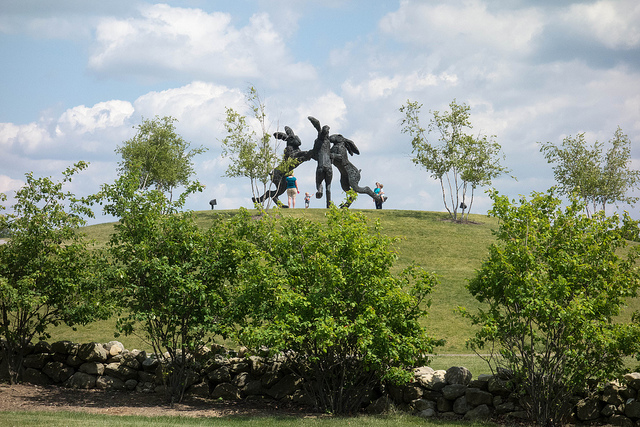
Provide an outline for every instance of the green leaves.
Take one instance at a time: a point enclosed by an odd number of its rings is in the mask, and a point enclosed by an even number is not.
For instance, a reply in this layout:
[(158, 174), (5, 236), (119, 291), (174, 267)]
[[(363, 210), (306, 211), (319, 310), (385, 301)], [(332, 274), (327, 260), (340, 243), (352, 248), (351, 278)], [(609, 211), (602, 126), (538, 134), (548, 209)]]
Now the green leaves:
[(440, 342), (427, 336), (418, 319), (426, 315), (426, 298), (437, 281), (435, 276), (414, 266), (395, 278), (390, 271), (396, 256), (391, 247), (393, 241), (382, 235), (378, 224), (369, 225), (363, 215), (332, 206), (327, 213), (326, 222), (314, 222), (303, 219), (281, 218), (266, 214), (258, 220), (243, 221), (244, 226), (252, 230), (246, 235), (259, 251), (257, 255), (265, 260), (264, 268), (248, 271), (243, 281), (262, 285), (244, 288), (244, 301), (255, 303), (248, 306), (253, 318), (251, 323), (240, 331), (240, 340), (252, 347), (266, 346), (275, 351), (286, 351), (297, 356), (297, 371), (316, 386), (312, 391), (320, 408), (340, 413), (349, 412), (359, 407), (366, 387), (379, 380), (404, 381), (410, 376), (409, 368), (422, 363)]
[(604, 153), (604, 143), (596, 141), (590, 147), (586, 141), (584, 133), (566, 137), (559, 147), (550, 142), (542, 143), (540, 149), (549, 163), (554, 163), (553, 169), (555, 178), (562, 193), (568, 196), (575, 194), (583, 201), (587, 214), (590, 215), (600, 209), (605, 210), (607, 204), (619, 202), (633, 204), (638, 201), (638, 197), (628, 196), (628, 192), (636, 188), (640, 180), (640, 171), (630, 169), (630, 149), (631, 143), (627, 135), (618, 127), (609, 143), (609, 149)]
[(31, 173), (26, 174), (26, 184), (17, 191), (11, 213), (0, 216), (0, 229), (6, 229), (11, 238), (0, 249), (0, 333), (6, 340), (7, 355), (17, 354), (17, 358), (9, 357), (10, 378), (13, 383), (20, 379), (22, 367), (22, 352), (35, 336), (47, 337), (47, 327), (63, 322), (70, 325), (86, 323), (96, 317), (105, 315), (108, 304), (99, 304), (105, 302), (103, 284), (96, 274), (99, 269), (99, 260), (97, 252), (89, 250), (89, 244), (78, 230), (79, 226), (84, 225), (86, 217), (94, 217), (91, 208), (92, 198), (78, 199), (70, 192), (64, 190), (64, 185), (70, 182), (75, 174), (89, 166), (86, 162), (79, 162), (63, 171), (63, 180), (58, 183), (47, 177), (37, 178)]
[[(246, 95), (246, 101), (260, 127), (260, 136), (258, 137), (252, 126), (247, 122), (247, 118), (231, 108), (226, 108), (226, 119), (224, 124), (227, 135), (222, 141), (222, 157), (231, 159), (225, 173), (226, 177), (244, 177), (249, 178), (254, 199), (268, 190), (272, 181), (272, 175), (280, 157), (276, 152), (277, 144), (272, 145), (271, 140), (272, 136), (269, 132), (265, 105), (260, 98), (256, 89), (250, 86)], [(291, 164), (292, 160), (280, 166), (286, 169)], [(266, 199), (264, 203), (267, 207), (271, 199)]]
[[(472, 136), (465, 133), (466, 129), (472, 128), (469, 118), (470, 107), (464, 104), (458, 105), (454, 99), (449, 105), (450, 111), (442, 113), (434, 110), (428, 129), (430, 132), (439, 134), (439, 144), (435, 145), (428, 142), (425, 129), (420, 126), (419, 116), (422, 105), (408, 100), (406, 104), (398, 110), (405, 115), (401, 123), (403, 133), (409, 134), (412, 138), (412, 160), (416, 165), (424, 167), (441, 185), (444, 205), (454, 221), (458, 219), (457, 213), (459, 206), (466, 205), (468, 189), (470, 192), (469, 211), (473, 201), (474, 190), (479, 186), (490, 185), (493, 179), (509, 171), (500, 164), (500, 145), (485, 135)], [(465, 208), (461, 208), (464, 214)]]
[(619, 249), (627, 245), (620, 231), (617, 217), (607, 217), (600, 213), (591, 218), (581, 214), (584, 206), (575, 199), (564, 209), (551, 189), (548, 193), (533, 193), (530, 199), (521, 198), (518, 205), (496, 192), (491, 193), (494, 204), (490, 214), (500, 219), (500, 228), (495, 233), (498, 241), (490, 247), (489, 255), (476, 275), (468, 284), (468, 289), (476, 299), (487, 304), (487, 308), (474, 314), (464, 314), (482, 328), (469, 343), (473, 349), (481, 349), (491, 342), (497, 344), (503, 357), (502, 363), (513, 370), (523, 389), (532, 399), (531, 412), (536, 421), (545, 422), (548, 418), (561, 419), (562, 400), (576, 388), (585, 388), (600, 381), (609, 380), (621, 371), (623, 356), (636, 354), (640, 349), (638, 342), (640, 332), (637, 325), (613, 324), (626, 298), (636, 296), (640, 282), (640, 274), (636, 265), (637, 251), (631, 249), (625, 259), (619, 255)]
[(110, 242), (110, 253), (113, 263), (108, 272), (107, 278), (121, 307), (128, 314), (118, 320), (118, 330), (126, 334), (142, 332), (169, 370), (166, 376), (169, 398), (180, 400), (184, 391), (185, 379), (193, 361), (187, 356), (195, 354), (216, 335), (227, 336), (238, 318), (235, 305), (230, 303), (235, 292), (234, 285), (239, 274), (237, 253), (242, 251), (242, 244), (236, 244), (236, 237), (227, 222), (216, 219), (209, 230), (202, 230), (197, 226), (193, 213), (180, 211), (188, 194), (202, 189), (198, 183), (187, 183), (187, 189), (173, 202), (163, 192), (155, 190), (140, 192), (137, 188), (141, 173), (133, 171), (122, 176), (112, 185), (103, 185), (102, 192), (106, 211), (120, 218)]
[(160, 191), (171, 193), (176, 186), (188, 184), (191, 176), (195, 173), (191, 159), (196, 155), (205, 152), (207, 148), (201, 147), (190, 150), (190, 144), (176, 133), (174, 123), (178, 120), (169, 116), (161, 118), (157, 116), (154, 120), (144, 119), (138, 127), (136, 135), (114, 151), (121, 154), (123, 160), (119, 163), (121, 175), (125, 175), (129, 172), (140, 170), (138, 188), (147, 189), (153, 186)]

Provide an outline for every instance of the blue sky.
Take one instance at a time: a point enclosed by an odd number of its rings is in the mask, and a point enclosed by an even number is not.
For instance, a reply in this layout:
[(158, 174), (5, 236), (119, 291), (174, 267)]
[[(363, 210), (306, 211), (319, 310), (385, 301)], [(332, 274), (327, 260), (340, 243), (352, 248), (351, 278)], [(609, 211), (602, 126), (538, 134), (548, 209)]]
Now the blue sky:
[[(251, 190), (246, 179), (223, 177), (228, 161), (220, 157), (225, 106), (248, 114), (243, 96), (249, 84), (255, 86), (265, 102), (272, 132), (290, 125), (301, 138), (304, 150), (312, 146), (316, 132), (305, 117), (312, 115), (355, 142), (361, 153), (350, 160), (362, 170), (362, 184), (384, 183), (388, 209), (443, 210), (440, 186), (411, 161), (410, 138), (400, 132), (400, 107), (409, 99), (423, 103), (422, 125), (427, 127), (430, 110), (445, 111), (452, 100), (471, 106), (472, 132), (495, 136), (517, 181), (505, 176), (493, 182), (496, 189), (514, 198), (554, 186), (553, 171), (540, 152), (538, 141), (560, 143), (564, 137), (584, 132), (588, 141), (609, 141), (619, 125), (632, 141), (632, 167), (640, 170), (640, 4), (635, 0), (588, 1), (472, 0), (439, 2), (426, 0), (378, 1), (365, 0), (171, 1), (1, 0), (0, 13), (0, 191), (9, 195), (23, 184), (25, 172), (56, 177), (73, 162), (86, 159), (92, 165), (72, 185), (77, 194), (89, 194), (116, 177), (118, 159), (115, 148), (133, 135), (142, 118), (170, 115), (178, 119), (177, 132), (194, 146), (205, 146), (210, 150), (196, 159), (197, 178), (207, 186), (205, 192), (191, 198), (188, 209), (207, 209), (210, 198), (217, 198), (219, 209), (250, 207)], [(302, 191), (313, 192), (315, 166), (308, 161), (295, 171)], [(479, 190), (472, 212), (486, 213), (491, 201)], [(373, 201), (362, 195), (353, 207), (373, 209)], [(344, 197), (334, 178), (334, 200)], [(324, 207), (324, 201), (312, 200), (312, 207)]]

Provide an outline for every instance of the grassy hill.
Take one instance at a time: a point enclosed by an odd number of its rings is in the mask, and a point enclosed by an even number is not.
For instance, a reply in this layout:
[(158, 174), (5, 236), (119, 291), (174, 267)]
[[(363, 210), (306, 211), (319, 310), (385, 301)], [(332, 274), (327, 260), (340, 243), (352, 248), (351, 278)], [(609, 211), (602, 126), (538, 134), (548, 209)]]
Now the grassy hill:
[[(474, 334), (472, 326), (455, 311), (458, 306), (474, 309), (478, 304), (467, 291), (465, 286), (485, 257), (490, 243), (494, 241), (492, 230), (498, 227), (497, 219), (481, 215), (470, 215), (471, 224), (450, 223), (448, 213), (392, 210), (360, 210), (372, 221), (380, 220), (384, 234), (399, 238), (396, 247), (399, 259), (393, 269), (399, 270), (410, 264), (415, 263), (437, 274), (441, 281), (432, 295), (432, 303), (428, 318), (424, 319), (424, 325), (432, 336), (446, 339), (446, 345), (438, 349), (440, 355), (464, 353), (470, 353), (465, 347), (465, 341)], [(98, 322), (74, 331), (63, 325), (55, 329), (53, 340), (66, 339), (78, 342), (105, 342), (113, 340), (115, 319), (104, 322)], [(113, 230), (113, 223), (85, 227), (89, 237), (94, 239), (103, 247)], [(296, 217), (304, 217), (314, 220), (324, 220), (325, 209), (283, 209), (281, 214)], [(235, 211), (197, 211), (197, 220), (200, 226), (208, 228), (214, 215), (233, 215)], [(146, 345), (137, 337), (119, 337), (120, 341), (128, 348), (148, 349)], [(441, 355), (437, 360), (445, 368), (461, 362)], [(631, 309), (640, 309), (640, 301), (634, 300)], [(464, 363), (470, 368), (470, 363)]]
[[(465, 353), (465, 340), (473, 333), (467, 321), (454, 311), (458, 306), (473, 307), (477, 304), (465, 289), (466, 282), (479, 266), (493, 237), (491, 230), (498, 225), (495, 219), (480, 215), (470, 215), (471, 224), (456, 224), (448, 221), (448, 213), (390, 210), (361, 210), (372, 222), (379, 220), (385, 233), (399, 239), (395, 247), (398, 253), (398, 260), (393, 269), (399, 270), (414, 262), (426, 269), (435, 272), (440, 278), (440, 283), (432, 295), (432, 304), (429, 317), (424, 320), (426, 328), (433, 336), (447, 339), (446, 347), (438, 349), (440, 353)], [(93, 341), (105, 342), (113, 339), (113, 321), (93, 324), (75, 331), (63, 326), (58, 327), (54, 332), (56, 337), (80, 342)], [(96, 240), (99, 246), (104, 246), (113, 230), (112, 222), (86, 227), (88, 237)], [(304, 217), (314, 220), (324, 220), (325, 209), (283, 209), (281, 214), (297, 217)], [(234, 211), (218, 211), (197, 211), (197, 220), (200, 226), (208, 227), (214, 215), (233, 215)], [(144, 348), (144, 344), (134, 337), (119, 337), (128, 348)]]

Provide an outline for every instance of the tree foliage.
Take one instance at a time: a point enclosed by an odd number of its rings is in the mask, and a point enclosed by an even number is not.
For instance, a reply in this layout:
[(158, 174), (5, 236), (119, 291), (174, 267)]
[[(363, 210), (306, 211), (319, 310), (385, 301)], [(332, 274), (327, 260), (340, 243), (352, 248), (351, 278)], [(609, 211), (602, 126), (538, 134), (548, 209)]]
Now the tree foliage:
[(451, 110), (445, 112), (433, 111), (427, 131), (439, 134), (439, 145), (430, 144), (427, 138), (427, 132), (420, 124), (420, 111), (422, 104), (408, 100), (399, 110), (405, 115), (402, 121), (402, 133), (409, 134), (412, 138), (412, 160), (416, 165), (424, 167), (440, 183), (444, 205), (453, 220), (458, 220), (458, 209), (462, 210), (461, 219), (467, 210), (467, 219), (473, 203), (474, 192), (477, 187), (490, 185), (493, 179), (509, 171), (500, 165), (501, 151), (500, 145), (494, 141), (493, 136), (479, 135), (475, 137), (465, 133), (467, 129), (471, 129), (470, 116), (470, 107), (465, 104), (459, 105), (454, 99), (449, 105)]
[(21, 380), (25, 353), (34, 338), (48, 338), (48, 328), (63, 322), (71, 326), (85, 324), (106, 312), (99, 274), (98, 257), (90, 250), (88, 242), (78, 228), (86, 223), (84, 218), (93, 217), (90, 199), (77, 199), (72, 192), (64, 191), (64, 186), (70, 183), (74, 175), (88, 166), (86, 162), (79, 162), (63, 171), (63, 180), (57, 183), (48, 177), (35, 178), (32, 173), (26, 174), (26, 184), (16, 192), (14, 204), (10, 213), (0, 216), (0, 229), (7, 230), (10, 237), (6, 244), (0, 245), (0, 335), (4, 338), (2, 345), (4, 369), (12, 384)]
[(493, 367), (503, 365), (512, 371), (523, 394), (527, 395), (532, 418), (539, 423), (546, 423), (550, 418), (560, 422), (564, 414), (563, 406), (575, 389), (584, 389), (615, 377), (623, 368), (623, 356), (637, 354), (639, 347), (640, 330), (638, 323), (622, 324), (613, 322), (627, 298), (636, 296), (640, 280), (640, 274), (636, 265), (638, 251), (632, 248), (624, 258), (618, 254), (627, 243), (621, 234), (617, 216), (607, 218), (601, 212), (590, 218), (580, 213), (584, 206), (575, 199), (563, 211), (552, 190), (545, 194), (534, 193), (529, 201), (523, 197), (518, 206), (496, 192), (491, 194), (495, 204), (489, 214), (500, 219), (500, 228), (495, 233), (498, 241), (491, 245), (488, 258), (467, 286), (472, 295), (487, 306), (474, 314), (465, 313), (481, 328), (469, 345), (477, 350), (497, 345), (500, 357), (490, 360)]
[(597, 141), (592, 145), (587, 144), (584, 133), (564, 138), (560, 147), (550, 142), (542, 143), (540, 149), (549, 163), (554, 163), (553, 169), (555, 178), (562, 193), (570, 197), (574, 193), (578, 194), (584, 203), (588, 215), (600, 209), (604, 211), (607, 205), (621, 202), (633, 205), (639, 198), (628, 195), (630, 191), (636, 188), (640, 182), (640, 171), (630, 169), (630, 139), (618, 127), (609, 143), (609, 148), (604, 152), (605, 144)]
[(180, 185), (187, 186), (194, 172), (192, 158), (196, 155), (204, 152), (207, 148), (201, 147), (190, 149), (190, 144), (177, 134), (174, 123), (178, 120), (169, 116), (161, 118), (156, 115), (155, 119), (144, 119), (138, 127), (135, 136), (114, 150), (122, 156), (122, 160), (119, 164), (119, 170), (122, 175), (141, 169), (139, 188), (145, 190), (153, 186), (158, 190), (172, 194), (173, 190)]
[(192, 213), (180, 211), (188, 195), (203, 188), (197, 182), (191, 183), (177, 201), (170, 201), (163, 192), (155, 190), (143, 192), (138, 191), (139, 174), (122, 175), (113, 185), (105, 185), (102, 190), (106, 200), (105, 211), (120, 218), (110, 242), (110, 251), (113, 263), (108, 279), (119, 296), (124, 315), (117, 322), (118, 329), (126, 334), (136, 333), (146, 338), (163, 365), (168, 397), (172, 403), (181, 400), (188, 383), (194, 362), (193, 358), (214, 335), (227, 336), (233, 316), (229, 302), (234, 277), (233, 266), (237, 264), (234, 237), (228, 230), (226, 222), (216, 220), (209, 231), (199, 229)]
[(620, 228), (621, 233), (623, 238), (632, 241), (636, 242), (640, 242), (640, 220), (634, 220), (626, 210), (623, 214), (622, 224)]
[(417, 267), (408, 268), (396, 277), (390, 273), (396, 255), (390, 248), (391, 240), (381, 234), (379, 222), (371, 228), (362, 214), (339, 209), (332, 205), (327, 214), (326, 222), (315, 222), (304, 219), (284, 218), (277, 220), (275, 216), (267, 215), (251, 225), (255, 243), (260, 249), (263, 261), (245, 270), (248, 287), (243, 290), (246, 301), (257, 301), (259, 306), (252, 309), (252, 322), (241, 330), (240, 340), (252, 348), (266, 346), (275, 351), (284, 351), (290, 357), (294, 371), (304, 379), (320, 410), (336, 413), (350, 413), (358, 410), (368, 396), (368, 391), (380, 381), (403, 382), (411, 376), (409, 368), (426, 363), (435, 346), (443, 343), (428, 336), (420, 323), (429, 305), (427, 298), (437, 280), (435, 276)]
[[(266, 114), (266, 107), (255, 88), (250, 86), (246, 95), (246, 102), (252, 112), (253, 117), (257, 122), (260, 128), (260, 135), (256, 134), (254, 127), (247, 122), (247, 117), (231, 108), (226, 108), (226, 115), (225, 128), (227, 135), (222, 141), (222, 156), (232, 159), (225, 173), (226, 177), (244, 177), (249, 178), (251, 187), (252, 195), (254, 199), (270, 190), (273, 183), (273, 172), (278, 167), (282, 172), (287, 171), (293, 160), (286, 160), (283, 155), (277, 155), (278, 143), (276, 139), (272, 144), (272, 135), (269, 131), (269, 125)], [(262, 208), (268, 208), (271, 202), (271, 198), (265, 198), (262, 204)]]

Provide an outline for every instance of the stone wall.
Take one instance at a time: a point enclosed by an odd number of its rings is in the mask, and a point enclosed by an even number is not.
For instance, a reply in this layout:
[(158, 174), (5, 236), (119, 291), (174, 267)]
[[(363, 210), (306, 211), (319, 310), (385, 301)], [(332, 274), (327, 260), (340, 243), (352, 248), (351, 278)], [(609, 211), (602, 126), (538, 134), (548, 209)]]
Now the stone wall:
[[(51, 343), (41, 342), (31, 348), (25, 359), (25, 382), (41, 385), (56, 385), (72, 388), (92, 388), (144, 393), (164, 392), (158, 362), (154, 356), (138, 350), (127, 351), (120, 342), (78, 344), (66, 341)], [(474, 379), (465, 367), (452, 367), (445, 371), (422, 367), (415, 370), (414, 380), (406, 386), (386, 388), (384, 393), (380, 390), (372, 390), (372, 402), (365, 410), (370, 413), (380, 413), (393, 407), (424, 417), (437, 416), (473, 420), (497, 417), (524, 419), (526, 415), (517, 397), (512, 394), (505, 376), (482, 375)], [(220, 347), (207, 351), (197, 369), (197, 375), (190, 380), (189, 392), (214, 399), (263, 399), (286, 400), (301, 404), (310, 404), (310, 397), (305, 394), (302, 380), (287, 370), (284, 358), (268, 358), (227, 351)], [(615, 425), (631, 426), (640, 425), (640, 373), (630, 373), (625, 376), (623, 383), (609, 383), (598, 396), (575, 396), (572, 402), (574, 422), (579, 423), (602, 422)]]

